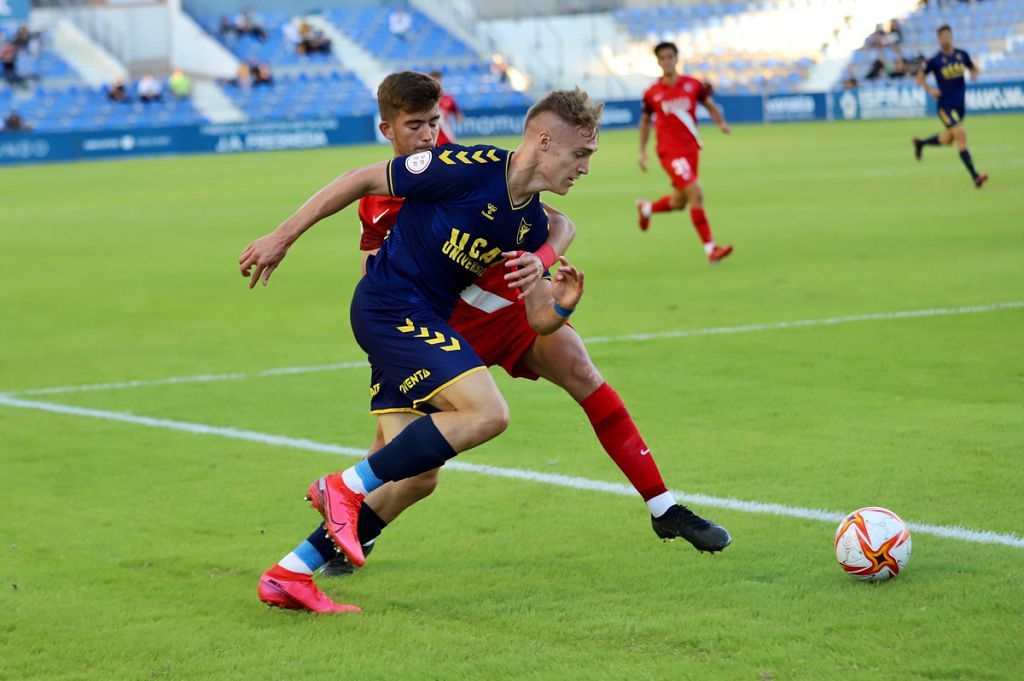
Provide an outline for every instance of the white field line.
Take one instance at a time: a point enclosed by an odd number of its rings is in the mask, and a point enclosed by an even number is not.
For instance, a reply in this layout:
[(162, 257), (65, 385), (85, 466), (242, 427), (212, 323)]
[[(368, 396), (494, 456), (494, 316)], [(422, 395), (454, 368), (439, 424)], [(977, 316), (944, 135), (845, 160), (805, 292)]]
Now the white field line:
[[(0, 395), (0, 405), (126, 423), (203, 435), (210, 435), (321, 453), (327, 453), (362, 458), (365, 454), (365, 448), (346, 447), (304, 439), (268, 434), (255, 431), (141, 416), (125, 412), (106, 411), (45, 402), (31, 401)], [(527, 481), (568, 488), (608, 493), (623, 496), (635, 496), (635, 490), (626, 484), (606, 482), (579, 477), (469, 463), (455, 460), (446, 464), (445, 469)], [(672, 491), (678, 500), (701, 507), (714, 507), (750, 513), (765, 514), (835, 523), (845, 517), (841, 513), (820, 509), (806, 508)], [(940, 526), (918, 523), (907, 523), (912, 532), (974, 543), (1002, 545), (1017, 548), (1024, 548), (1024, 537), (956, 526)]]
[[(836, 317), (735, 326), (715, 327), (613, 336), (601, 336), (585, 338), (584, 342), (589, 345), (627, 341), (635, 342), (712, 335), (721, 335), (835, 325), (867, 321), (904, 319), (926, 317), (972, 314), (1024, 308), (1024, 300), (986, 305), (946, 308), (938, 308), (843, 316)], [(366, 361), (352, 361), (322, 365), (288, 367), (250, 372), (196, 375), (149, 380), (136, 380), (86, 385), (75, 385), (13, 391), (1, 394), (31, 396), (180, 384), (233, 380), (279, 375), (323, 372), (366, 367)]]

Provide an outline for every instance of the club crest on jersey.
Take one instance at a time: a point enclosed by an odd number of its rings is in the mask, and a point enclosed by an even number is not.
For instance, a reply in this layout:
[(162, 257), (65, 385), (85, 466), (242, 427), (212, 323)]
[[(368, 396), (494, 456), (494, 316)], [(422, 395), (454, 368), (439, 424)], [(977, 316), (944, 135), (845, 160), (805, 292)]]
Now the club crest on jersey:
[(431, 151), (422, 151), (408, 156), (405, 161), (405, 166), (408, 171), (413, 174), (419, 174), (425, 171), (430, 164), (432, 159), (432, 155)]
[(532, 225), (526, 222), (525, 218), (521, 218), (517, 236), (517, 244), (522, 244), (524, 241)]

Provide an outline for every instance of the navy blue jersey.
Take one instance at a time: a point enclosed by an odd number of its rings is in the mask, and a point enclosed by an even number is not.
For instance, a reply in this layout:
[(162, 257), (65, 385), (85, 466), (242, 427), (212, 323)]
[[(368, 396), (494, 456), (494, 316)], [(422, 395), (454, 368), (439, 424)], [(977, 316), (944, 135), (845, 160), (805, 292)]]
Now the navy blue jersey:
[(940, 101), (953, 105), (963, 102), (966, 87), (965, 82), (965, 72), (974, 66), (970, 57), (964, 50), (954, 49), (953, 53), (948, 55), (941, 51), (928, 60), (925, 69), (925, 74), (933, 73), (940, 93)]
[(395, 225), (377, 255), (368, 260), (367, 277), (374, 292), (415, 304), (424, 304), (444, 320), (450, 315), (461, 291), (476, 280), (489, 266), (501, 260), (503, 251), (535, 251), (547, 240), (548, 223), (539, 195), (534, 195), (519, 205), (513, 205), (507, 182), (507, 169), (512, 152), (487, 145), (468, 147), (447, 144), (445, 147), (394, 158), (387, 167), (389, 191), (392, 195), (406, 198)]

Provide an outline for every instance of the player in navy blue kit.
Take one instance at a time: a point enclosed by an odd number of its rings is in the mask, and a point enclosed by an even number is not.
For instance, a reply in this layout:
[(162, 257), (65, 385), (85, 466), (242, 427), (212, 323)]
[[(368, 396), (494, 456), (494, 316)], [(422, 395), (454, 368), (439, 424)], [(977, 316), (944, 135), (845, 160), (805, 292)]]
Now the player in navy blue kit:
[[(980, 188), (988, 179), (988, 174), (979, 174), (974, 167), (970, 153), (967, 148), (966, 132), (961, 124), (965, 114), (965, 72), (970, 71), (972, 78), (977, 80), (979, 72), (966, 51), (954, 47), (951, 27), (943, 24), (937, 32), (941, 49), (926, 64), (925, 68), (918, 72), (917, 82), (937, 99), (938, 115), (945, 128), (941, 133), (925, 139), (913, 138), (915, 158), (921, 160), (923, 147), (934, 145), (949, 145), (955, 140), (958, 146), (960, 158), (969, 172), (976, 187)], [(926, 77), (928, 73), (934, 74), (937, 87), (927, 85)]]
[[(589, 168), (590, 157), (597, 149), (601, 106), (591, 103), (584, 91), (554, 91), (535, 104), (527, 114), (522, 141), (514, 153), (491, 146), (462, 147), (454, 145), (408, 155), (346, 173), (314, 195), (273, 232), (246, 247), (238, 262), (251, 287), (261, 280), (265, 285), (291, 245), (312, 225), (367, 195), (403, 196), (406, 200), (396, 225), (357, 286), (351, 309), (353, 331), (372, 366), (371, 409), (379, 415), (388, 445), (341, 473), (325, 476), (309, 486), (308, 499), (324, 517), (327, 533), (357, 567), (365, 561), (357, 530), (362, 497), (387, 482), (401, 480), (438, 468), (451, 458), (500, 434), (508, 424), (508, 406), (473, 348), (446, 323), (460, 292), (490, 265), (504, 258), (541, 270), (544, 257), (519, 252), (541, 252), (547, 247), (547, 219), (538, 194), (544, 190), (564, 195)], [(549, 334), (565, 323), (582, 294), (582, 276), (564, 261), (548, 287), (525, 289), (532, 319)], [(327, 600), (318, 611), (335, 612), (354, 606), (338, 606)], [(275, 598), (261, 592), (261, 600), (276, 605)]]

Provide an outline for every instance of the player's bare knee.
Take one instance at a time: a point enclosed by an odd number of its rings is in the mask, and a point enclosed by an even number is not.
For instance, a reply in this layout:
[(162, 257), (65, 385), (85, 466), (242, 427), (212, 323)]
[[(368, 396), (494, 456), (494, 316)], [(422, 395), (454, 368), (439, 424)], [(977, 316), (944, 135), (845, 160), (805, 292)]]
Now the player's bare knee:
[(685, 196), (680, 194), (675, 193), (670, 196), (669, 205), (674, 210), (681, 210), (687, 206), (687, 200)]
[(703, 208), (703, 196), (701, 188), (698, 185), (694, 184), (687, 187), (687, 197), (691, 208)]
[(501, 434), (507, 429), (510, 419), (509, 409), (505, 401), (502, 399), (488, 405), (482, 416), (483, 416), (481, 426), (482, 434), (486, 441)]
[(592, 394), (604, 383), (604, 379), (587, 354), (583, 354), (582, 356), (575, 358), (571, 365), (568, 379), (564, 387), (575, 400), (580, 401)]

